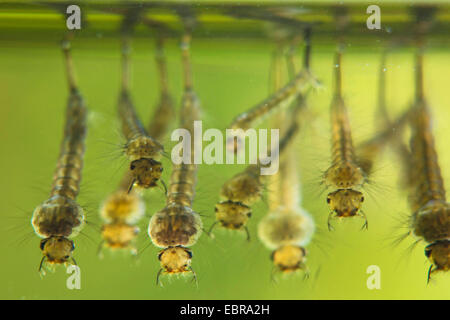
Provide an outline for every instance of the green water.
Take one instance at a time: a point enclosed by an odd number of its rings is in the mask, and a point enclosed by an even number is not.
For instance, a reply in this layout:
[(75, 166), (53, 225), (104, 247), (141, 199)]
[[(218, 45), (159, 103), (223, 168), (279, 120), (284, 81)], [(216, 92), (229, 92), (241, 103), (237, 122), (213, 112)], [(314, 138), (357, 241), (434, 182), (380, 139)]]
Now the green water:
[[(313, 47), (312, 69), (325, 87), (309, 96), (310, 119), (304, 127), (296, 143), (303, 188), (303, 205), (313, 216), (320, 230), (309, 247), (309, 264), (312, 277), (304, 282), (301, 275), (277, 279), (278, 283), (271, 282), (270, 252), (257, 240), (256, 225), (268, 210), (265, 202), (256, 205), (249, 226), (253, 241), (246, 243), (244, 235), (216, 230), (215, 240), (203, 235), (193, 248), (193, 265), (198, 277), (198, 289), (189, 279), (163, 278), (164, 287), (156, 287), (155, 281), (159, 266), (156, 247), (150, 245), (136, 260), (123, 254), (109, 255), (100, 261), (95, 253), (100, 241), (98, 209), (101, 202), (116, 186), (126, 165), (125, 158), (116, 157), (121, 139), (116, 113), (116, 103), (119, 85), (119, 42), (116, 36), (90, 32), (73, 40), (73, 55), (81, 90), (90, 107), (89, 128), (80, 203), (87, 207), (87, 220), (91, 223), (76, 240), (75, 256), (81, 269), (81, 290), (66, 289), (67, 275), (63, 267), (41, 280), (37, 271), (41, 256), (38, 237), (34, 235), (30, 223), (31, 214), (35, 206), (48, 197), (62, 133), (67, 92), (62, 57), (57, 43), (63, 28), (22, 29), (14, 31), (14, 23), (2, 17), (0, 25), (9, 32), (0, 38), (0, 177), (0, 231), (0, 298), (5, 299), (348, 299), (450, 299), (450, 276), (438, 275), (427, 287), (426, 274), (429, 264), (423, 253), (424, 244), (418, 244), (412, 252), (407, 249), (412, 239), (395, 248), (388, 239), (398, 228), (398, 220), (408, 213), (406, 195), (396, 186), (399, 167), (393, 154), (387, 152), (376, 165), (373, 187), (368, 187), (364, 207), (371, 226), (366, 233), (359, 230), (361, 220), (345, 222), (336, 226), (336, 232), (330, 233), (325, 229), (328, 212), (325, 195), (318, 184), (322, 171), (327, 168), (329, 155), (328, 107), (331, 100), (331, 78), (334, 43), (316, 36), (318, 45)], [(234, 116), (258, 102), (268, 94), (268, 73), (272, 44), (262, 37), (242, 37), (235, 31), (233, 37), (202, 36), (193, 40), (192, 55), (195, 87), (204, 109), (204, 128), (224, 129)], [(348, 105), (356, 144), (378, 131), (374, 123), (378, 69), (381, 47), (377, 42), (361, 44), (355, 39), (349, 41), (343, 60), (344, 94)], [(434, 133), (444, 180), (450, 185), (450, 152), (448, 145), (450, 114), (450, 96), (447, 76), (450, 72), (449, 52), (447, 47), (432, 46), (425, 55), (425, 90), (434, 115)], [(158, 100), (158, 85), (153, 53), (153, 39), (142, 32), (133, 40), (132, 94), (139, 114), (146, 124)], [(388, 90), (387, 101), (393, 115), (405, 110), (413, 99), (413, 49), (403, 48), (389, 55), (387, 67)], [(214, 222), (214, 205), (217, 201), (221, 184), (243, 166), (203, 166), (199, 167), (199, 181), (194, 209), (204, 215), (204, 225), (208, 227)], [(182, 86), (180, 58), (177, 39), (169, 39), (167, 46), (170, 87), (179, 106)], [(147, 216), (165, 206), (160, 190), (146, 192)], [(381, 268), (381, 290), (368, 290), (366, 268), (375, 264)], [(144, 248), (150, 241), (146, 233), (149, 217), (144, 217), (138, 247)], [(169, 168), (163, 175), (168, 182)]]

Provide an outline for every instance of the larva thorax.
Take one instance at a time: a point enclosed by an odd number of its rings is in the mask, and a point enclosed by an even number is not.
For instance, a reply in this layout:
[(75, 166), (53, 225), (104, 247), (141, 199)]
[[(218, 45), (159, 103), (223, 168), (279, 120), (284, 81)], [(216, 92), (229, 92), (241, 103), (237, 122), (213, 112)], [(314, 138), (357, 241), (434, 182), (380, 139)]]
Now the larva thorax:
[(118, 221), (122, 221), (129, 224), (133, 224), (140, 220), (144, 214), (144, 204), (139, 194), (133, 191), (129, 192), (126, 190), (120, 189), (110, 195), (104, 202), (101, 208), (101, 215), (104, 221), (110, 223)]
[(130, 140), (125, 146), (126, 154), (130, 159), (132, 161), (143, 158), (147, 158), (158, 159), (160, 158), (163, 151), (163, 147), (160, 143), (148, 136), (142, 135), (137, 137)]
[(40, 247), (47, 262), (52, 263), (65, 263), (71, 258), (74, 247), (73, 241), (69, 239), (77, 235), (84, 225), (85, 222), (83, 210), (75, 201), (66, 197), (55, 195), (38, 206), (35, 210), (32, 217), (32, 224), (35, 231), (40, 237), (44, 238), (41, 242)]
[(171, 203), (163, 209), (152, 216), (149, 226), (149, 234), (154, 244), (159, 247), (190, 246), (194, 244), (200, 236), (202, 229), (202, 224), (200, 216), (188, 206), (176, 203)]

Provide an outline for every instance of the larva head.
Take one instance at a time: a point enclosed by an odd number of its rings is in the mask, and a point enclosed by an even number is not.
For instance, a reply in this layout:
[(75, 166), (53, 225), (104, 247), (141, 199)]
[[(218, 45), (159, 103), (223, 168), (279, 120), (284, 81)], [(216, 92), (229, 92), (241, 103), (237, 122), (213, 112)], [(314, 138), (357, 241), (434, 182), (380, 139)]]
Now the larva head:
[(251, 216), (251, 208), (248, 206), (240, 202), (227, 201), (223, 201), (216, 204), (215, 210), (216, 214), (216, 220), (225, 228), (235, 230), (239, 230), (245, 227), (248, 221)]
[(432, 268), (430, 270), (430, 275), (435, 272), (442, 271), (450, 271), (450, 240), (440, 240), (428, 245), (425, 249), (425, 254), (428, 258), (432, 264)]
[(332, 212), (336, 213), (337, 217), (351, 217), (357, 215), (361, 207), (364, 200), (364, 196), (361, 192), (350, 189), (339, 189), (335, 191), (328, 194), (327, 201)]
[(102, 238), (104, 241), (106, 247), (113, 249), (122, 249), (131, 248), (131, 244), (135, 239), (139, 232), (139, 228), (135, 226), (129, 225), (125, 223), (113, 223), (107, 224), (102, 226)]
[(180, 246), (176, 246), (174, 247), (169, 247), (161, 251), (158, 256), (162, 270), (168, 274), (172, 274), (188, 272), (192, 272), (191, 266), (192, 252), (187, 248)]
[(42, 239), (40, 243), (40, 248), (44, 256), (47, 263), (54, 264), (62, 264), (68, 262), (72, 257), (72, 253), (75, 247), (73, 241), (67, 238), (60, 236), (55, 236), (46, 239)]
[(306, 251), (303, 247), (291, 245), (284, 245), (272, 252), (272, 256), (271, 257), (275, 267), (282, 272), (294, 272), (300, 269), (304, 269), (304, 262), (306, 258)]
[(131, 162), (130, 167), (131, 173), (134, 179), (134, 184), (142, 188), (148, 188), (155, 187), (157, 182), (161, 177), (163, 169), (161, 162), (148, 158), (141, 158)]

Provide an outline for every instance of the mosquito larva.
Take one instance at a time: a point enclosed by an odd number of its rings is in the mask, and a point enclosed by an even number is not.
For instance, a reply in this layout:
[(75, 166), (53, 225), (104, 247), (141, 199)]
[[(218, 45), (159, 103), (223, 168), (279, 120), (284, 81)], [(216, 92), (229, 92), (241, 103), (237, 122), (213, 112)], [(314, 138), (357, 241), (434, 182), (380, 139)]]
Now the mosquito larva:
[(314, 233), (315, 227), (314, 221), (308, 213), (300, 206), (299, 179), (296, 168), (295, 156), (290, 150), (281, 161), (279, 171), (274, 178), (279, 180), (276, 190), (272, 187), (269, 201), (270, 211), (260, 222), (258, 226), (258, 236), (267, 248), (273, 250), (272, 255), (273, 262), (276, 269), (283, 272), (292, 272), (301, 269), (307, 272), (307, 268), (305, 264), (306, 256), (305, 246), (309, 243)]
[[(162, 249), (158, 256), (161, 268), (158, 274), (157, 283), (159, 283), (159, 277), (160, 273), (173, 274), (191, 272), (196, 276), (191, 266), (192, 251), (188, 248), (196, 243), (202, 232), (203, 225), (199, 214), (192, 209), (195, 192), (195, 188), (197, 176), (197, 165), (193, 163), (194, 145), (190, 151), (191, 164), (180, 163), (173, 166), (167, 198), (166, 207), (154, 214), (150, 220), (148, 232), (153, 244)], [(195, 121), (200, 119), (200, 105), (192, 86), (192, 79), (189, 47), (191, 39), (190, 29), (187, 28), (182, 38), (181, 45), (184, 79), (184, 91), (180, 113), (181, 127), (188, 130), (193, 138), (193, 125)]]
[(132, 102), (129, 90), (130, 54), (129, 36), (128, 32), (124, 32), (122, 40), (122, 85), (121, 92), (119, 97), (118, 110), (122, 125), (122, 131), (127, 141), (125, 148), (125, 153), (130, 161), (130, 168), (133, 178), (130, 185), (130, 190), (135, 185), (142, 188), (149, 188), (156, 187), (158, 181), (161, 177), (163, 169), (162, 164), (158, 160), (164, 152), (163, 146), (156, 140), (147, 133), (137, 115)]
[[(211, 227), (210, 231), (218, 224), (222, 227), (232, 230), (243, 230), (246, 232), (248, 241), (250, 239), (250, 235), (248, 231), (247, 224), (252, 212), (251, 206), (261, 199), (263, 190), (268, 176), (260, 176), (261, 168), (261, 163), (250, 165), (243, 171), (237, 174), (223, 184), (220, 195), (223, 200), (216, 204), (215, 209), (216, 217), (216, 221)], [(292, 111), (293, 120), (282, 136), (279, 147), (279, 157), (287, 150), (289, 144), (293, 139), (298, 129), (298, 112), (303, 108), (304, 100), (298, 100)], [(275, 75), (274, 79), (277, 83), (277, 78)]]
[[(296, 156), (293, 149), (288, 149), (281, 157), (279, 170), (276, 174), (270, 177), (271, 183), (271, 189), (269, 195), (269, 213), (258, 223), (258, 235), (260, 239), (266, 247), (273, 251), (271, 256), (275, 269), (282, 272), (293, 272), (301, 269), (308, 273), (307, 267), (305, 263), (307, 253), (305, 247), (310, 241), (314, 233), (315, 227), (313, 219), (300, 205), (301, 200), (300, 195), (300, 182), (296, 166)], [(304, 107), (303, 95), (299, 95), (296, 106), (289, 115), (291, 119), (292, 123), (297, 123), (298, 112)], [(279, 119), (280, 123), (288, 121), (288, 115), (284, 115), (283, 119)], [(292, 69), (294, 65), (290, 63)]]
[(365, 183), (367, 178), (365, 173), (358, 164), (353, 144), (349, 119), (348, 118), (347, 109), (341, 93), (341, 57), (342, 53), (339, 47), (335, 55), (335, 90), (330, 109), (331, 116), (332, 140), (332, 164), (327, 170), (324, 175), (324, 183), (337, 189), (327, 195), (327, 201), (331, 210), (328, 220), (328, 228), (332, 230), (331, 221), (334, 213), (339, 218), (358, 216), (362, 216), (365, 221), (363, 228), (368, 226), (366, 217), (361, 210), (361, 206), (364, 200), (363, 193), (355, 189), (359, 188)]
[[(244, 229), (247, 235), (247, 240), (251, 238), (246, 224), (251, 216), (251, 205), (258, 201), (262, 197), (262, 193), (264, 185), (264, 179), (260, 174), (260, 169), (259, 165), (250, 165), (244, 171), (239, 173), (223, 184), (220, 196), (224, 200), (218, 203), (215, 208), (216, 216), (216, 222), (226, 229), (235, 230), (240, 230)], [(281, 85), (281, 47), (278, 43), (272, 57), (270, 77), (273, 88), (276, 92)], [(214, 226), (213, 224), (211, 231)]]
[[(305, 32), (305, 43), (304, 66), (293, 79), (266, 99), (256, 105), (247, 111), (237, 115), (229, 126), (230, 129), (237, 130), (239, 129), (246, 130), (255, 126), (257, 122), (262, 120), (266, 116), (272, 112), (287, 104), (299, 94), (305, 92), (309, 87), (317, 84), (317, 81), (310, 70), (309, 58), (311, 49), (310, 36), (310, 29), (308, 28)], [(227, 142), (227, 148), (235, 152), (239, 151), (242, 145), (242, 139), (245, 137), (238, 135)]]
[[(264, 186), (264, 178), (260, 174), (260, 167), (257, 163), (256, 165), (250, 165), (243, 171), (237, 174), (223, 184), (221, 189), (220, 196), (223, 200), (215, 205), (216, 222), (210, 227), (210, 233), (217, 223), (222, 227), (231, 230), (245, 230), (248, 241), (251, 237), (247, 227), (247, 223), (251, 216), (251, 205), (261, 199)], [(278, 42), (272, 55), (270, 71), (270, 81), (269, 85), (276, 92), (281, 85), (281, 60), (282, 50), (281, 46)]]
[(409, 198), (412, 212), (411, 219), (411, 232), (418, 238), (426, 242), (425, 254), (431, 262), (428, 274), (428, 282), (433, 273), (450, 270), (450, 205), (446, 200), (444, 184), (441, 174), (431, 126), (431, 116), (430, 109), (424, 96), (423, 83), (423, 54), (422, 49), (416, 55), (416, 100), (413, 107), (414, 112), (411, 127), (412, 131), (410, 140), (411, 152), (411, 161), (407, 167), (410, 175), (414, 176), (415, 186), (410, 190), (414, 192)]
[[(128, 170), (124, 176), (117, 191), (111, 194), (104, 202), (101, 209), (101, 215), (105, 223), (102, 227), (102, 236), (104, 245), (112, 249), (130, 249), (132, 253), (136, 253), (134, 242), (139, 230), (136, 224), (144, 214), (145, 206), (139, 193), (133, 189), (129, 193), (129, 187), (133, 179), (132, 173)], [(158, 141), (162, 141), (174, 116), (174, 109), (171, 96), (168, 88), (167, 69), (163, 45), (164, 38), (158, 34), (156, 44), (156, 62), (159, 73), (160, 91), (161, 92), (159, 105), (152, 116), (148, 130), (149, 134)]]
[(85, 146), (87, 109), (78, 88), (74, 73), (69, 40), (64, 40), (62, 44), (65, 61), (67, 77), (69, 88), (69, 97), (66, 112), (65, 128), (59, 157), (53, 179), (53, 184), (49, 199), (45, 201), (35, 209), (31, 220), (35, 233), (42, 238), (40, 246), (43, 256), (38, 270), (45, 274), (42, 268), (50, 265), (65, 264), (70, 260), (76, 265), (72, 253), (75, 247), (72, 238), (78, 234), (84, 225), (85, 221), (83, 209), (76, 201), (80, 186)]

